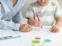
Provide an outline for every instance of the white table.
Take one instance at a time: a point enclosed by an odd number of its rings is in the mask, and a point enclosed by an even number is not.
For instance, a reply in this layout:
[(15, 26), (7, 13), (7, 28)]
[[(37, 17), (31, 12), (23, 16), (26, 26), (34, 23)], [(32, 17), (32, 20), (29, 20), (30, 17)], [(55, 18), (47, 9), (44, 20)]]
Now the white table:
[[(53, 33), (49, 31), (50, 29), (50, 27), (46, 28), (45, 26), (43, 29), (37, 28), (32, 30), (35, 30), (31, 32), (26, 33), (28, 32), (18, 32), (16, 33), (20, 34), (21, 38), (21, 44), (22, 42), (21, 46), (31, 46), (33, 45), (38, 46), (42, 46), (40, 45), (45, 46), (62, 46), (62, 30), (59, 30), (61, 31), (57, 33)], [(33, 39), (34, 41), (35, 37), (40, 37), (41, 39), (40, 38), (40, 43), (38, 44), (33, 44), (32, 41)], [(48, 43), (46, 41), (43, 45), (43, 43), (45, 39), (50, 39), (52, 41)]]

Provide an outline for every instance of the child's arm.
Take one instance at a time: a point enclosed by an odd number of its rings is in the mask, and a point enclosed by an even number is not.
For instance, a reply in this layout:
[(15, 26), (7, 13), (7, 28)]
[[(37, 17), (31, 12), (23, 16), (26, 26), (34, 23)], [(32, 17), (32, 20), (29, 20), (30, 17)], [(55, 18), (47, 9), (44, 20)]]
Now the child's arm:
[(40, 26), (40, 22), (34, 19), (35, 18), (35, 14), (34, 11), (33, 6), (30, 5), (28, 8), (24, 17), (28, 19), (28, 24), (32, 25), (33, 26), (39, 27)]
[(55, 24), (52, 28), (51, 31), (54, 32), (59, 32), (60, 30), (61, 25), (62, 27), (62, 17), (57, 17), (55, 18), (56, 22)]
[(55, 7), (55, 11), (54, 14), (56, 22), (54, 26), (52, 27), (51, 31), (54, 32), (59, 32), (60, 30), (61, 25), (62, 27), (62, 10), (61, 10), (59, 5), (58, 2), (58, 1), (54, 2), (53, 2)]
[(62, 26), (62, 17), (56, 17), (55, 20), (56, 20), (56, 24), (59, 24), (59, 26)]
[(32, 18), (29, 18), (28, 20), (28, 24), (32, 25), (33, 26), (39, 27), (40, 26), (40, 22)]

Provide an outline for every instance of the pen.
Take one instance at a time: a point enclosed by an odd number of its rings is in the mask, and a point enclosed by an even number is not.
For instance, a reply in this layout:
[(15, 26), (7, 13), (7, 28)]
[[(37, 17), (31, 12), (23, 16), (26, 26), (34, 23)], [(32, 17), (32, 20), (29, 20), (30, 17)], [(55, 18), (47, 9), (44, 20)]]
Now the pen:
[(8, 36), (6, 37), (1, 37), (0, 40), (10, 39), (15, 38), (22, 37), (20, 36)]
[(9, 36), (5, 37), (1, 37), (0, 40), (8, 39), (12, 37), (13, 36)]
[[(36, 16), (39, 22), (40, 22), (40, 19), (37, 13)], [(42, 29), (42, 26), (41, 27)]]

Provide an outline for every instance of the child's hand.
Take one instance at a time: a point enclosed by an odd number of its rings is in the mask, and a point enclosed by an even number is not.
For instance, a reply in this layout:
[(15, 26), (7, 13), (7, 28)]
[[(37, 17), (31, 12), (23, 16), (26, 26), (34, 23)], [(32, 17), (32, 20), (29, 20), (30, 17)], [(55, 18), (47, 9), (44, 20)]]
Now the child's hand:
[(24, 24), (20, 25), (19, 31), (20, 30), (22, 32), (28, 32), (32, 31), (32, 27), (28, 24)]
[(61, 25), (57, 24), (53, 26), (51, 30), (51, 32), (59, 32), (60, 30), (60, 26)]
[(33, 24), (34, 26), (39, 27), (40, 27), (41, 23), (39, 21), (35, 20)]
[(29, 24), (33, 26), (40, 27), (41, 23), (38, 21), (33, 19), (29, 19), (28, 22)]

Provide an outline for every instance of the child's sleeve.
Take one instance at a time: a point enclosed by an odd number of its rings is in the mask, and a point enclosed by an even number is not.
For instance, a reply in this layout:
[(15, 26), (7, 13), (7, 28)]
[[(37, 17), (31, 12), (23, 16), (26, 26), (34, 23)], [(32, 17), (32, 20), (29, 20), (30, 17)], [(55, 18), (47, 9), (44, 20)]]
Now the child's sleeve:
[(60, 7), (58, 3), (59, 2), (56, 2), (55, 11), (55, 17), (61, 17), (62, 15), (62, 9), (60, 9)]
[(32, 7), (30, 6), (29, 6), (24, 17), (27, 18), (34, 18), (34, 11)]

